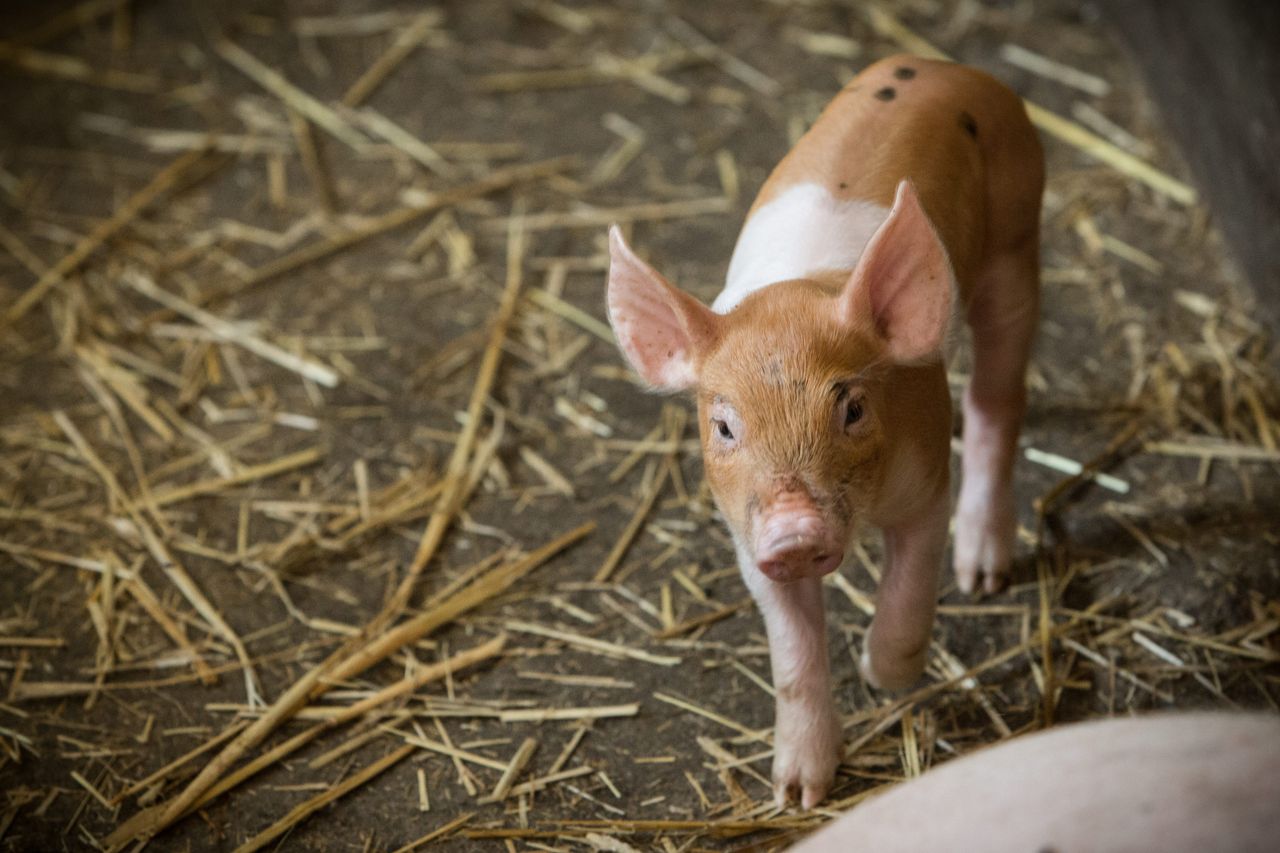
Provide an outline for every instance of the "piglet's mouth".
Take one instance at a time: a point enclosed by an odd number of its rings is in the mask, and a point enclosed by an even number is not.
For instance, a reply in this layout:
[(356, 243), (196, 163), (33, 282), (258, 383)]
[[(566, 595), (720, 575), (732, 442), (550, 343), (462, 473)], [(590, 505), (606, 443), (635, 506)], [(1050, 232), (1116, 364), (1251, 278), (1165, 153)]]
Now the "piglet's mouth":
[(820, 516), (812, 512), (799, 513), (786, 512), (773, 514), (764, 521), (756, 542), (756, 563), (760, 571), (769, 579), (776, 582), (789, 582), (807, 578), (818, 578), (835, 571), (843, 560), (843, 549), (830, 528)]

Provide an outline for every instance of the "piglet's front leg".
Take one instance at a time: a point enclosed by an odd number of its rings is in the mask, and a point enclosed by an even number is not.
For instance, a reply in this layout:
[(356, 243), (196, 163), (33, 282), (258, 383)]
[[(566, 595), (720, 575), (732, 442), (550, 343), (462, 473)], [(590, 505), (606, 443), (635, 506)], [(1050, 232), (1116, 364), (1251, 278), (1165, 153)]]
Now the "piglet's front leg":
[(772, 773), (775, 797), (780, 807), (795, 797), (806, 810), (823, 800), (833, 781), (842, 753), (842, 731), (833, 701), (820, 578), (807, 578), (780, 584), (765, 578), (755, 567), (744, 563), (743, 575), (765, 619), (776, 698), (775, 752)]
[(883, 576), (877, 596), (876, 611), (868, 631), (860, 664), (863, 675), (875, 687), (890, 690), (902, 690), (911, 686), (924, 670), (935, 614), (939, 574), (947, 541), (949, 513), (949, 495), (945, 484), (915, 517), (887, 527), (883, 530), (886, 556)]

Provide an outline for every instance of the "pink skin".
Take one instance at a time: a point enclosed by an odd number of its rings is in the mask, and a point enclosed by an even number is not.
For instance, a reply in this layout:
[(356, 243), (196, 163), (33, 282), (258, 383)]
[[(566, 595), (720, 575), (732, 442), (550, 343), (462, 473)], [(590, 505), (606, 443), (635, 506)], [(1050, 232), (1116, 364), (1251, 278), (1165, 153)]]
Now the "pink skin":
[(989, 261), (978, 280), (983, 286), (969, 308), (968, 319), (974, 331), (974, 375), (964, 398), (963, 479), (956, 515), (954, 563), (959, 587), (965, 592), (976, 592), (980, 580), (986, 593), (994, 593), (1005, 585), (1016, 528), (1012, 488), (1012, 473), (1020, 427), (1026, 407), (1025, 375), (1038, 315), (1038, 240), (1033, 239)]
[(843, 543), (839, 542), (831, 528), (807, 494), (799, 491), (787, 491), (781, 493), (766, 513), (762, 514), (755, 526), (758, 532), (755, 541), (755, 562), (761, 572), (773, 582), (786, 582), (806, 578), (821, 577), (836, 570), (843, 559)]
[(881, 689), (900, 690), (911, 686), (923, 670), (935, 613), (938, 579), (946, 545), (950, 504), (945, 484), (913, 517), (884, 529), (885, 561), (883, 577), (877, 594), (876, 611), (868, 631), (860, 661), (861, 672), (868, 682)]
[(821, 582), (818, 577), (807, 577), (788, 583), (775, 583), (751, 567), (751, 559), (739, 549), (739, 561), (742, 575), (764, 618), (769, 643), (772, 677), (776, 695), (776, 723), (773, 774), (775, 801), (781, 809), (790, 799), (798, 799), (804, 808), (812, 808), (824, 798), (842, 756), (842, 732), (832, 695)]
[(1155, 851), (1162, 853), (1273, 853), (1280, 838), (1280, 809), (1276, 808), (1275, 784), (1280, 775), (1280, 721), (1274, 714), (1185, 712), (1077, 723), (1016, 737), (947, 762), (918, 777), (870, 797), (792, 848), (797, 853), (820, 853), (973, 850), (988, 853), (1029, 853), (1033, 851), (1112, 853)]

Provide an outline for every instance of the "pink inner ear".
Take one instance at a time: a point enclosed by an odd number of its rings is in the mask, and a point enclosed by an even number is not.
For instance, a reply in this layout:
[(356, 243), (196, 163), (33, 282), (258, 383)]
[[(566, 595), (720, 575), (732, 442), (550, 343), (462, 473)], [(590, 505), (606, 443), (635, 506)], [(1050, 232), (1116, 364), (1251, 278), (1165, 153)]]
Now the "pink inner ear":
[(610, 232), (611, 261), (608, 284), (608, 313), (621, 349), (633, 367), (646, 382), (660, 389), (672, 391), (690, 388), (696, 383), (699, 353), (710, 341), (714, 333), (714, 315), (698, 301), (676, 289), (632, 252), (615, 226)]
[(869, 242), (847, 286), (843, 297), (846, 320), (856, 324), (872, 324), (877, 334), (885, 340), (891, 357), (897, 361), (907, 362), (927, 359), (940, 353), (950, 320), (955, 286), (954, 276), (943, 245), (922, 207), (911, 183), (904, 179), (898, 186), (893, 209)]

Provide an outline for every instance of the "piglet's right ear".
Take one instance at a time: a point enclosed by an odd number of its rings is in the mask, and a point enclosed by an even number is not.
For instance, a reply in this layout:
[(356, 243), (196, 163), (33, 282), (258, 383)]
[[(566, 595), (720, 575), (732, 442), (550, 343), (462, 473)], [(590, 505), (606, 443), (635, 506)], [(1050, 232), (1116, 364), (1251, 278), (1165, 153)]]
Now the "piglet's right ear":
[(660, 390), (673, 391), (688, 389), (695, 384), (701, 360), (717, 337), (719, 317), (697, 300), (672, 285), (631, 251), (616, 225), (610, 229), (610, 263), (607, 300), (609, 318), (623, 353), (637, 373), (649, 384)]

